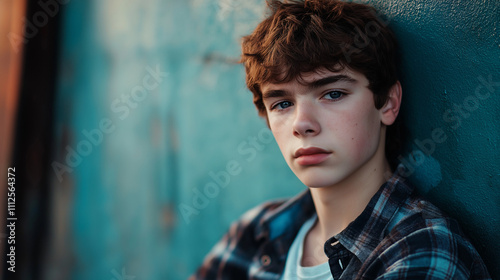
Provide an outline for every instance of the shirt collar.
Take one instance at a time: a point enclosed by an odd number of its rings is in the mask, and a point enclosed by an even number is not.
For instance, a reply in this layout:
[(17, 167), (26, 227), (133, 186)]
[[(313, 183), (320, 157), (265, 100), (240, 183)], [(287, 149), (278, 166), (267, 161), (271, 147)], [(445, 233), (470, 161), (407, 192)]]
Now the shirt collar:
[(278, 207), (266, 213), (262, 218), (256, 228), (256, 234), (257, 238), (264, 238), (266, 237), (272, 240), (282, 235), (286, 232), (287, 233), (293, 232), (294, 233), (298, 232), (303, 223), (315, 212), (314, 204), (309, 189), (307, 189), (284, 203)]

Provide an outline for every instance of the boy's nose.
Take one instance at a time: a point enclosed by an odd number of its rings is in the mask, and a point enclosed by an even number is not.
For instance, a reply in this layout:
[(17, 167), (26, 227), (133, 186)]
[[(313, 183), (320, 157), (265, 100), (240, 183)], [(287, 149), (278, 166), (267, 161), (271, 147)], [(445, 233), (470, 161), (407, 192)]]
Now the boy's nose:
[(297, 104), (296, 107), (293, 126), (293, 134), (298, 137), (311, 136), (317, 135), (321, 130), (320, 124), (317, 119), (315, 110), (311, 104)]

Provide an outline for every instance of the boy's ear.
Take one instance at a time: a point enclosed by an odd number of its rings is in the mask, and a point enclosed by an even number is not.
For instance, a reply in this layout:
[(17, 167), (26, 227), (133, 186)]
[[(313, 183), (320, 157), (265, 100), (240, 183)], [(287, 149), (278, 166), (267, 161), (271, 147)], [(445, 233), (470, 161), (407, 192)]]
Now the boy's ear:
[(398, 80), (389, 90), (388, 98), (385, 105), (379, 110), (381, 114), (381, 120), (384, 125), (389, 125), (393, 124), (397, 117), (400, 109), (402, 97), (402, 90), (401, 85)]

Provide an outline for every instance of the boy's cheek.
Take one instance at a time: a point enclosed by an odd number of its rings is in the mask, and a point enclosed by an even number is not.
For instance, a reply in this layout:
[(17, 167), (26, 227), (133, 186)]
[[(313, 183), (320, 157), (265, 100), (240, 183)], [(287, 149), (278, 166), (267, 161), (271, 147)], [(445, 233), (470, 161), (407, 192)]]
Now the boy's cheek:
[(360, 127), (360, 124), (358, 122), (356, 129), (353, 129), (347, 133), (344, 134), (343, 148), (350, 152), (350, 156), (355, 160), (359, 160), (368, 156), (374, 153), (379, 145), (380, 137), (380, 132), (378, 128), (369, 124), (364, 127)]

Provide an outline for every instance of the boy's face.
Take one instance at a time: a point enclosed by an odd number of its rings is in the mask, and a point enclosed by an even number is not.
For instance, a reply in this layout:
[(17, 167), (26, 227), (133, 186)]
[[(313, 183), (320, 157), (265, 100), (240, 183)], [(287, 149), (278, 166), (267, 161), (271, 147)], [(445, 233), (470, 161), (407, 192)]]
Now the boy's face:
[(383, 169), (385, 161), (384, 149), (385, 129), (382, 124), (391, 124), (384, 117), (384, 110), (385, 106), (380, 109), (375, 109), (373, 94), (368, 88), (369, 83), (364, 75), (347, 69), (337, 72), (332, 72), (325, 69), (321, 69), (315, 72), (303, 74), (301, 80), (294, 79), (290, 82), (278, 84), (268, 83), (262, 85), (263, 99), (270, 127), (285, 159), (292, 170), (303, 183), (309, 187), (315, 188), (331, 186), (341, 183), (354, 176), (363, 178), (375, 168)]

